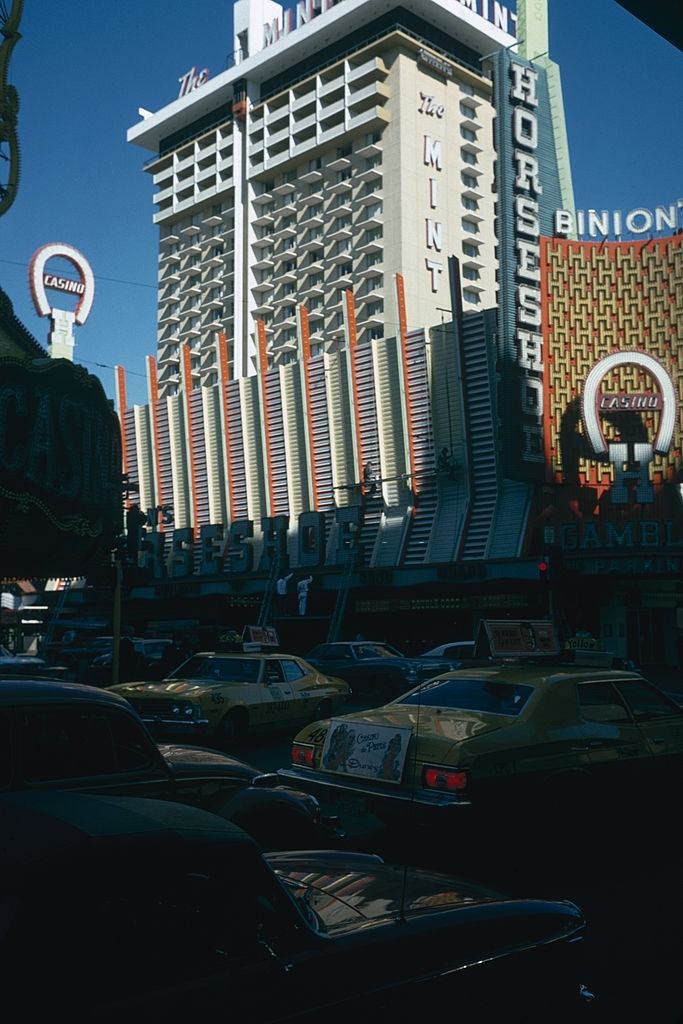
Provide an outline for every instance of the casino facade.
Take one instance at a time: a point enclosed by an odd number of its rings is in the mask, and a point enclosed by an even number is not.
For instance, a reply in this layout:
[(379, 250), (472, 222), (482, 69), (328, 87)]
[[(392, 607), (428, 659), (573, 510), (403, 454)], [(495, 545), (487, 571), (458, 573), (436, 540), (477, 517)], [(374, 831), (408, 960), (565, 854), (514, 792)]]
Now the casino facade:
[(236, 626), (270, 618), (268, 603), (277, 575), (313, 576), (306, 621), (274, 620), (285, 640), (304, 647), (327, 636), (356, 634), (416, 643), (469, 638), (481, 618), (556, 616), (569, 634), (581, 628), (636, 658), (674, 663), (683, 597), (678, 594), (681, 557), (681, 235), (643, 237), (644, 217), (631, 219), (630, 239), (582, 241), (557, 234), (557, 211), (574, 212), (558, 69), (546, 56), (530, 62), (524, 54), (547, 53), (547, 19), (537, 5), (518, 4), (520, 45), (514, 44), (515, 19), (499, 4), (455, 1), (300, 3), (288, 13), (273, 3), (241, 0), (235, 6), (236, 65), (212, 79), (203, 71), (183, 76), (179, 98), (129, 131), (129, 140), (150, 149), (160, 236), (158, 356), (146, 359), (149, 402), (129, 407), (124, 368), (117, 368), (117, 405), (123, 429), (123, 465), (146, 520), (128, 573), (130, 614), (140, 620), (192, 618), (204, 624)]

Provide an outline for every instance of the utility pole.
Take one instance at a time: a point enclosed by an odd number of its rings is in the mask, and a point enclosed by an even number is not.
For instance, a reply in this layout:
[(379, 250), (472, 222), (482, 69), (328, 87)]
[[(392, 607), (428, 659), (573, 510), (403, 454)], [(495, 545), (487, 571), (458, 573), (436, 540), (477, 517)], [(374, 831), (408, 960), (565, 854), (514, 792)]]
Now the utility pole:
[(121, 629), (121, 597), (123, 573), (119, 548), (114, 552), (114, 589), (112, 614), (113, 636), (112, 663), (112, 685), (118, 684), (120, 673), (120, 651)]

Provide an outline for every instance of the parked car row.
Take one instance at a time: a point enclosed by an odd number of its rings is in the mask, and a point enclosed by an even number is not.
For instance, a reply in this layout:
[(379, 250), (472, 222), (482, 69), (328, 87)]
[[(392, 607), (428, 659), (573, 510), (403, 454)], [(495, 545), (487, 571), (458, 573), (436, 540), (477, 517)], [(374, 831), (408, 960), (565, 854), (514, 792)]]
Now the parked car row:
[(77, 792), (0, 794), (0, 918), (0, 957), (16, 1003), (27, 1020), (47, 1015), (82, 1021), (179, 1021), (229, 1017), (256, 1022), (368, 1019), (412, 1020), (428, 1006), (452, 1006), (469, 1018), (527, 1023), (569, 1020), (580, 999), (576, 957), (586, 924), (579, 909), (568, 901), (510, 898), (452, 877), (388, 865), (373, 855), (328, 851), (263, 854), (243, 830), (205, 811), (150, 799), (94, 797)]
[(683, 767), (683, 708), (636, 672), (538, 662), (533, 663), (497, 663), (444, 673), (375, 709), (309, 724), (296, 735), (292, 749), (292, 766), (279, 772), (281, 779), (316, 793), (342, 793), (361, 797), (381, 816), (397, 816), (407, 809), (431, 819), (459, 820), (479, 815), (491, 820), (540, 820), (553, 810), (587, 812), (590, 805), (608, 813), (611, 808), (637, 805), (645, 810), (677, 796), (678, 781)]
[[(356, 641), (338, 662), (371, 663), (365, 680), (376, 679), (374, 659), (408, 662), (418, 682), (370, 710), (344, 714), (350, 683), (320, 666), (333, 663), (323, 650), (317, 663), (289, 655), (204, 652), (194, 655), (162, 681), (147, 680), (106, 689), (0, 676), (0, 863), (0, 956), (16, 975), (37, 969), (46, 983), (28, 996), (30, 1010), (39, 1010), (42, 991), (50, 1005), (94, 1020), (185, 1019), (188, 1012), (222, 1013), (226, 1004), (247, 1020), (269, 1021), (308, 1020), (382, 1012), (401, 1022), (446, 998), (466, 1015), (517, 1022), (572, 1022), (588, 994), (576, 959), (586, 925), (579, 907), (560, 899), (510, 898), (467, 881), (348, 851), (336, 817), (325, 814), (329, 796), (360, 802), (402, 829), (417, 816), (455, 826), (454, 858), (473, 817), (517, 830), (534, 820), (542, 823), (544, 856), (553, 850), (548, 811), (574, 812), (583, 824), (589, 798), (607, 812), (618, 796), (641, 811), (675, 786), (683, 760), (683, 709), (635, 671), (544, 662), (463, 660), (444, 672), (440, 656), (406, 659), (382, 645)], [(250, 730), (294, 733), (291, 766), (265, 776), (229, 752)], [(184, 933), (192, 937), (178, 960), (177, 949)], [(209, 747), (184, 745), (188, 739), (209, 743)]]

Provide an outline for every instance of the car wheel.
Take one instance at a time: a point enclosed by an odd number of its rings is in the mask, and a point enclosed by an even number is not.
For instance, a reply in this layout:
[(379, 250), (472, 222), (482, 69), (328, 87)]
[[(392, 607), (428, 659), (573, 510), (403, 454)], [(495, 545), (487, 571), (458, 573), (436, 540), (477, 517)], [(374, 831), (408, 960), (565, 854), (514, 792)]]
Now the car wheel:
[(221, 721), (217, 731), (217, 737), (221, 748), (230, 749), (240, 744), (244, 739), (248, 730), (248, 713), (241, 709), (236, 709), (227, 713)]
[(311, 722), (315, 722), (324, 719), (330, 718), (333, 712), (332, 702), (328, 697), (318, 702), (313, 711), (310, 720)]

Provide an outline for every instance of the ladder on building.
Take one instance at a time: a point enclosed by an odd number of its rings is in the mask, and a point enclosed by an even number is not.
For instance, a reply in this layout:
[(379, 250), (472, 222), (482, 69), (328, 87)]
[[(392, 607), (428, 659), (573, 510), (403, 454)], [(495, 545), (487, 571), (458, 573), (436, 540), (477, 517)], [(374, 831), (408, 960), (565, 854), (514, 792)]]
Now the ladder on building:
[(270, 622), (273, 597), (276, 582), (279, 576), (280, 562), (280, 553), (278, 550), (273, 557), (266, 586), (262, 598), (259, 613), (257, 620), (257, 625), (262, 628)]
[(327, 638), (327, 643), (331, 643), (336, 641), (340, 632), (346, 608), (350, 585), (359, 552), (359, 547), (355, 546), (348, 551), (341, 582), (340, 588), (337, 593), (337, 597), (333, 613), (330, 621)]
[(58, 596), (51, 616), (48, 623), (47, 628), (40, 644), (39, 653), (41, 654), (46, 651), (53, 638), (55, 630), (59, 620), (70, 590), (72, 581), (71, 578), (64, 578), (62, 589), (58, 592)]

